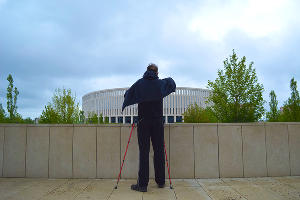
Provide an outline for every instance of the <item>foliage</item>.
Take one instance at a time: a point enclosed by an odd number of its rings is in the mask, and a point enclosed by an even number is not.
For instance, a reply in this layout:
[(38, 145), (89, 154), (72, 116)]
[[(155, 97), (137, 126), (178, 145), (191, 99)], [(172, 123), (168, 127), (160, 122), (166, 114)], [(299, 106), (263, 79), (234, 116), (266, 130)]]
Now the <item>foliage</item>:
[(4, 109), (3, 108), (1, 103), (0, 105), (0, 122), (5, 122), (6, 118), (6, 114)]
[(264, 89), (262, 84), (259, 84), (258, 81), (255, 68), (254, 69), (252, 61), (247, 68), (246, 63), (246, 57), (244, 56), (239, 60), (234, 50), (233, 49), (233, 54), (223, 62), (224, 64), (224, 70), (218, 70), (218, 78), (213, 82), (208, 80), (208, 88), (212, 90), (212, 92), (208, 98), (208, 102), (212, 104), (211, 108), (218, 121), (223, 122), (251, 122), (258, 121), (262, 116), (264, 112), (264, 106), (263, 108), (264, 101), (262, 95)]
[(104, 123), (108, 124), (106, 123), (109, 123), (109, 117), (105, 117), (104, 122)]
[(42, 111), (42, 115), (40, 117), (39, 123), (43, 123), (52, 124), (60, 123), (60, 117), (58, 113), (52, 106), (50, 103), (49, 105), (45, 106), (45, 110)]
[(99, 123), (102, 124), (104, 123), (103, 116), (102, 112), (99, 117)]
[(23, 118), (23, 122), (27, 124), (34, 124), (34, 120), (29, 117), (24, 119)]
[(268, 121), (272, 122), (276, 122), (280, 119), (279, 118), (280, 113), (277, 107), (278, 105), (278, 100), (276, 99), (276, 95), (274, 91), (275, 90), (272, 90), (269, 95), (270, 97), (270, 103), (269, 101), (270, 110), (271, 111), (267, 112), (266, 116)]
[(98, 118), (97, 114), (92, 112), (93, 113), (89, 113), (88, 116), (88, 118), (86, 123), (91, 124), (98, 124)]
[(17, 96), (19, 95), (19, 91), (18, 90), (13, 84), (13, 79), (11, 73), (7, 78), (7, 79), (9, 82), (9, 84), (7, 88), (7, 108), (10, 120), (18, 120), (19, 116), (17, 114)]
[(80, 118), (80, 116), (79, 103), (76, 103), (76, 97), (72, 95), (71, 89), (67, 89), (67, 90), (63, 88), (62, 90), (60, 89), (56, 89), (54, 94), (52, 98), (52, 102), (49, 102), (47, 106), (45, 106), (45, 111), (44, 109), (40, 118), (40, 123), (52, 123), (67, 124), (78, 123)]
[(202, 108), (195, 103), (196, 104), (191, 104), (183, 114), (185, 123), (210, 123), (217, 122), (217, 120), (210, 108), (205, 108), (207, 109)]
[(297, 89), (297, 81), (294, 80), (294, 78), (292, 78), (290, 84), (291, 93), (291, 97), (284, 103), (283, 110), (280, 117), (280, 121), (293, 122), (299, 122), (300, 120), (300, 101), (299, 92)]
[(82, 125), (85, 121), (84, 111), (82, 110), (81, 109), (79, 116), (79, 120)]

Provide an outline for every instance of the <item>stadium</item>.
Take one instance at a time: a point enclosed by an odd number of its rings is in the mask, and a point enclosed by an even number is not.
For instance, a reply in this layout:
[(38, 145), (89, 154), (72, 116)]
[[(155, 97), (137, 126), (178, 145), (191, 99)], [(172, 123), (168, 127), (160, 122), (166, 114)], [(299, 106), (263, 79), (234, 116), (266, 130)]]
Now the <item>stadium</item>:
[[(87, 118), (90, 112), (91, 114), (96, 113), (98, 117), (102, 114), (103, 118), (108, 118), (109, 123), (131, 123), (137, 119), (138, 112), (138, 108), (137, 104), (126, 107), (122, 113), (121, 110), (124, 98), (125, 91), (129, 88), (117, 88), (113, 89), (108, 89), (96, 91), (87, 94), (82, 97), (82, 108), (84, 112), (85, 117)], [(190, 104), (196, 103), (201, 107), (205, 108), (207, 104), (205, 103), (211, 91), (207, 89), (184, 87), (177, 87), (175, 92), (164, 98), (163, 103), (163, 113), (166, 124), (167, 123), (184, 122), (183, 114), (186, 110)]]

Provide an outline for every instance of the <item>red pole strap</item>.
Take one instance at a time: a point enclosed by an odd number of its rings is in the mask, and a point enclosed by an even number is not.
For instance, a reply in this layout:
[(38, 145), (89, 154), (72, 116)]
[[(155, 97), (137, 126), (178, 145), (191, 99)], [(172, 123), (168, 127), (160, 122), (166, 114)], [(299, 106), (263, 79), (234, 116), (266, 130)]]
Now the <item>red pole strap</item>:
[(118, 185), (121, 174), (121, 173), (125, 159), (128, 148), (130, 141), (132, 133), (134, 126), (134, 122), (132, 125), (132, 129), (131, 130), (129, 139), (127, 145), (126, 149), (122, 163), (118, 178), (117, 185)]
[(172, 189), (172, 185), (170, 176), (170, 172), (168, 162), (167, 154), (165, 144), (165, 140), (164, 142), (164, 146), (166, 158), (166, 161), (168, 169), (168, 173), (169, 177), (170, 186)]

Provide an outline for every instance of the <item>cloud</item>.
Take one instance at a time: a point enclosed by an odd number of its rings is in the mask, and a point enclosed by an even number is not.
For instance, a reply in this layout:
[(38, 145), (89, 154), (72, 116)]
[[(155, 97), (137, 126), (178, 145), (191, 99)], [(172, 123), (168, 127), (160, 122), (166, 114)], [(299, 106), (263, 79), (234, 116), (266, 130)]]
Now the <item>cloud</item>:
[(152, 61), (158, 65), (161, 78), (170, 76), (174, 78), (178, 86), (201, 87), (206, 87), (208, 80), (214, 80), (217, 75), (217, 70), (223, 68), (223, 61), (235, 49), (240, 57), (245, 55), (248, 61), (254, 61), (259, 79), (265, 86), (266, 90), (265, 95), (267, 101), (269, 89), (274, 88), (281, 103), (289, 96), (289, 80), (294, 76), (299, 82), (300, 78), (299, 69), (300, 61), (298, 56), (300, 37), (300, 17), (297, 9), (299, 5), (298, 1), (266, 0), (261, 1), (255, 0), (244, 1), (230, 0), (219, 0), (167, 1), (159, 2), (155, 1), (139, 2), (130, 0), (109, 2), (93, 1), (86, 2), (78, 1), (51, 1), (43, 2), (35, 0), (23, 1), (8, 1), (0, 0), (0, 100), (4, 106), (5, 100), (7, 83), (6, 78), (11, 72), (20, 91), (18, 102), (19, 110), (24, 116), (37, 117), (50, 99), (55, 89), (63, 87), (70, 88), (77, 95), (79, 102), (84, 94), (97, 90), (118, 87), (125, 87), (129, 86), (142, 76), (148, 64)]

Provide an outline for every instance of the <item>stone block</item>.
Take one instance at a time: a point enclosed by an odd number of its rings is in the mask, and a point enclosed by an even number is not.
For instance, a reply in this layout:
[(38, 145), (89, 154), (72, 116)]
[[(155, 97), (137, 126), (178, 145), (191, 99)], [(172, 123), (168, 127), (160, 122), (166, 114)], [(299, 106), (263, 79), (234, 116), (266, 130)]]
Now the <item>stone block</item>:
[[(130, 143), (127, 152), (126, 157), (122, 171), (122, 178), (137, 178), (139, 162), (139, 150), (137, 136), (137, 129), (138, 128), (134, 127), (132, 134)], [(126, 148), (130, 134), (131, 130), (131, 126), (122, 126), (121, 129), (121, 165), (123, 159)]]
[[(149, 163), (149, 177), (151, 178), (155, 178), (154, 167), (154, 154), (152, 144), (150, 140), (150, 146)], [(166, 125), (164, 127), (164, 133), (165, 145), (167, 153), (168, 159), (170, 159), (169, 154), (170, 151), (169, 150), (170, 145), (169, 144), (169, 127), (170, 126)], [(167, 164), (165, 161), (165, 177), (168, 178), (168, 171)]]
[(289, 141), (290, 157), (291, 175), (294, 176), (299, 176), (300, 174), (300, 125), (290, 125), (288, 126), (289, 136)]
[(28, 127), (27, 130), (27, 139), (26, 160), (26, 177), (31, 177), (48, 178), (48, 166), (49, 144), (49, 127)]
[(2, 173), (3, 169), (3, 157), (4, 151), (3, 153), (4, 145), (4, 127), (0, 127), (0, 177), (4, 176), (3, 175)]
[(194, 126), (194, 138), (195, 160), (195, 178), (219, 178), (219, 174), (218, 153), (218, 142), (217, 125), (198, 125)]
[(266, 157), (265, 133), (265, 127), (262, 125), (257, 125), (255, 126), (242, 126), (243, 151), (244, 174), (244, 177), (262, 177), (267, 176)]
[(25, 177), (25, 163), (26, 141), (26, 127), (15, 127), (11, 126), (5, 128), (5, 132), (4, 141), (5, 139), (4, 148), (4, 156), (3, 175), (5, 177)]
[(96, 178), (96, 127), (74, 127), (73, 146), (73, 178)]
[(106, 126), (100, 126), (102, 127), (97, 127), (97, 178), (117, 178), (120, 168), (120, 149), (121, 151), (120, 142), (120, 127)]
[(49, 164), (49, 178), (72, 178), (72, 153), (73, 147), (72, 149), (73, 135), (73, 127), (63, 126), (60, 126), (56, 127), (50, 127), (50, 143)]
[(193, 126), (188, 124), (183, 124), (181, 125), (170, 125), (170, 156), (169, 154), (171, 169), (170, 167), (171, 172), (171, 176), (174, 178), (194, 178), (195, 176), (194, 166), (193, 131)]
[(290, 175), (290, 169), (288, 139), (288, 128), (287, 124), (275, 124), (271, 123), (266, 125), (266, 138), (267, 160), (267, 164), (268, 176), (286, 176)]
[(220, 176), (221, 178), (226, 177), (243, 177), (243, 170), (242, 149), (242, 145), (241, 126), (237, 125), (219, 125), (218, 127), (219, 145), (219, 158)]

